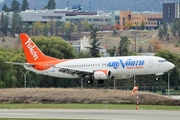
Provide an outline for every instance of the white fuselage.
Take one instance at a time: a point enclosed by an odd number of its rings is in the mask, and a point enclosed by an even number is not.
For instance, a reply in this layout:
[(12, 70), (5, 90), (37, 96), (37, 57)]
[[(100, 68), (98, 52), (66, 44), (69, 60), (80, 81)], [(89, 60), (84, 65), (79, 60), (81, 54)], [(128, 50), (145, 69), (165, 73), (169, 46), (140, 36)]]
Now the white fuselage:
[[(32, 71), (36, 73), (41, 74), (57, 77), (66, 78), (78, 78), (78, 76), (77, 75), (73, 75), (61, 72), (59, 72), (59, 68), (62, 67), (74, 69), (89, 70), (95, 71), (100, 70), (107, 70), (111, 71), (112, 75), (115, 76), (116, 79), (120, 79), (122, 75), (141, 75), (154, 74), (163, 73), (168, 71), (174, 68), (174, 64), (171, 63), (167, 61), (163, 58), (154, 56), (122, 56), (120, 57), (109, 57), (95, 58), (75, 59), (67, 60), (64, 62), (59, 63), (55, 65), (57, 67), (51, 67), (47, 69), (42, 71), (34, 69), (33, 67), (28, 67), (24, 66), (26, 69)], [(43, 66), (46, 67), (46, 65)]]

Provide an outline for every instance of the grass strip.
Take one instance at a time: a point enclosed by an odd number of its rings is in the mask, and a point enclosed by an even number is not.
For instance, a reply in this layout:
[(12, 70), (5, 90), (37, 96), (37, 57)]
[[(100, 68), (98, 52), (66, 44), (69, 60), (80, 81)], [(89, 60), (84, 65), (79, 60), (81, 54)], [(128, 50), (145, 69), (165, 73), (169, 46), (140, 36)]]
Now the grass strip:
[[(40, 108), (47, 109), (112, 109), (129, 110), (134, 110), (136, 108), (136, 104), (0, 104), (0, 109), (42, 109)], [(139, 109), (142, 110), (180, 110), (180, 106), (173, 106), (157, 105), (139, 105)]]

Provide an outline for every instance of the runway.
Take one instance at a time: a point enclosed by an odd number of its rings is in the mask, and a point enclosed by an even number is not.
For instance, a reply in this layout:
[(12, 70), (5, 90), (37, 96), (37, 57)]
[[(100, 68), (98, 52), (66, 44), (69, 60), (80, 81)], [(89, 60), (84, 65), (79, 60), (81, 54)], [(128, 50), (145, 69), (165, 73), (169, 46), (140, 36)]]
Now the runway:
[(121, 110), (97, 109), (0, 109), (0, 118), (38, 118), (57, 119), (83, 119), (106, 120), (178, 120), (180, 117), (180, 111), (172, 111), (152, 110)]

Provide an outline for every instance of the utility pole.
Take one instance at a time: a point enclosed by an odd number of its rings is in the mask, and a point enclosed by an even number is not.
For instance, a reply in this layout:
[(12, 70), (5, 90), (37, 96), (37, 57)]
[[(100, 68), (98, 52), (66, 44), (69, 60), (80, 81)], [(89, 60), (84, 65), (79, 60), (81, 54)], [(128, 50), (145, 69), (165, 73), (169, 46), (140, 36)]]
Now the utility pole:
[(27, 84), (26, 77), (27, 73), (31, 72), (30, 71), (26, 71), (26, 73), (24, 75), (24, 88), (26, 88), (26, 82)]
[(136, 52), (136, 30), (135, 32), (135, 54)]
[(81, 78), (81, 89), (83, 89), (83, 78)]
[(136, 84), (136, 76), (134, 74), (134, 87)]
[(116, 90), (116, 88), (115, 77), (114, 78), (114, 90)]
[(169, 71), (168, 74), (168, 98), (169, 96), (169, 92), (170, 84), (169, 79), (170, 73), (173, 71)]
[[(136, 29), (135, 31), (135, 55), (136, 53)], [(136, 76), (134, 74), (134, 85), (135, 87), (136, 80)]]

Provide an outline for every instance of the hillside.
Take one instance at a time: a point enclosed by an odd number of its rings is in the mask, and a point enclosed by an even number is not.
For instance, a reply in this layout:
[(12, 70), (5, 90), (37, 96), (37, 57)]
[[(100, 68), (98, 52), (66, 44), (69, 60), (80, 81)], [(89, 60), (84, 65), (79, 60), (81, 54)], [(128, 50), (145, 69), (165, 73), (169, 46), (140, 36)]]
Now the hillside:
[[(120, 36), (127, 36), (131, 43), (129, 47), (130, 52), (135, 50), (135, 31), (119, 31), (117, 32), (117, 36), (113, 37), (112, 31), (108, 31), (110, 32), (99, 32), (99, 34), (103, 36), (101, 38), (99, 41), (101, 44), (102, 49), (103, 47), (107, 46), (108, 49), (110, 49), (114, 47), (114, 46), (118, 47), (120, 40)], [(158, 31), (156, 30), (148, 30), (150, 31), (142, 30), (143, 31), (138, 30), (137, 32), (136, 30), (136, 51), (138, 52), (140, 46), (142, 47), (142, 51), (143, 53), (147, 53), (149, 52), (148, 48), (150, 43), (151, 44), (154, 40), (158, 40), (158, 34), (157, 36)], [(18, 37), (14, 38), (10, 37), (0, 37), (0, 47), (9, 48), (17, 48), (21, 46)], [(175, 40), (170, 40), (168, 43), (164, 44), (165, 43), (161, 41), (161, 48), (164, 49), (168, 49), (172, 52), (179, 53), (180, 51), (180, 50), (178, 47), (174, 47)], [(88, 39), (90, 35), (89, 33), (81, 33), (81, 37), (82, 39), (85, 35)], [(2, 40), (5, 39), (5, 41)]]
[[(162, 3), (169, 2), (179, 2), (179, 0), (170, 0), (172, 1), (164, 0), (138, 0), (134, 2), (134, 0), (127, 0), (129, 1), (121, 0), (82, 0), (55, 0), (56, 2), (56, 8), (61, 8), (59, 9), (65, 8), (65, 7), (79, 4), (83, 6), (84, 10), (89, 11), (91, 8), (91, 11), (104, 10), (114, 11), (115, 10), (124, 10), (141, 11), (162, 11)], [(30, 9), (41, 9), (45, 7), (43, 6), (46, 6), (48, 2), (48, 0), (29, 0)], [(3, 5), (6, 4), (10, 7), (12, 0), (4, 0), (0, 5), (0, 10), (1, 10)], [(21, 3), (23, 1), (21, 0), (17, 0)], [(90, 7), (90, 3), (91, 1), (91, 5)]]

